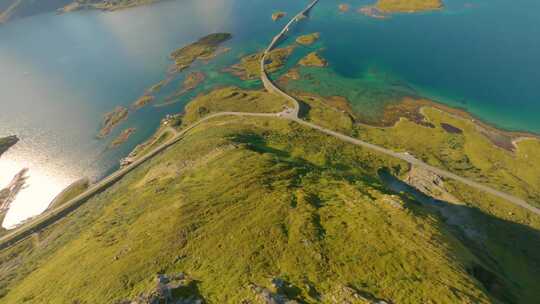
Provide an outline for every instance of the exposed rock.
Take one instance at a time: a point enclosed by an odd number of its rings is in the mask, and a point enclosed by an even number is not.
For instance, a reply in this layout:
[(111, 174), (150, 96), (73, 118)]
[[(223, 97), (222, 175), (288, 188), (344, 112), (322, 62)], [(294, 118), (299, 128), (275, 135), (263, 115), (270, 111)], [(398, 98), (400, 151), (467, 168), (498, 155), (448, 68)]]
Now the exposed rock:
[[(286, 295), (282, 293), (284, 287), (285, 287), (286, 282), (278, 278), (272, 279), (272, 284), (276, 291), (274, 292), (267, 288), (250, 283), (248, 286), (257, 296), (261, 302), (267, 304), (298, 304), (299, 302), (293, 299), (289, 299)], [(281, 288), (277, 288), (278, 285)]]
[(3, 189), (0, 189), (0, 227), (5, 217), (17, 195), (26, 185), (27, 175), (28, 169), (24, 168), (18, 173), (14, 177), (7, 187)]
[(276, 21), (284, 17), (285, 16), (287, 15), (285, 14), (287, 13), (279, 11), (281, 12), (276, 12), (272, 14), (272, 20), (275, 21)]
[(394, 195), (385, 195), (382, 199), (381, 201), (386, 204), (396, 209), (402, 210), (405, 208), (403, 204), (403, 202), (398, 196)]
[(156, 286), (153, 290), (145, 294), (142, 294), (132, 300), (122, 300), (117, 302), (117, 304), (201, 304), (205, 303), (198, 293), (196, 286), (196, 282), (183, 273), (179, 273), (175, 275), (158, 274), (155, 278)]
[(405, 180), (406, 183), (428, 196), (441, 200), (454, 203), (459, 203), (459, 200), (445, 190), (443, 178), (434, 173), (415, 166), (413, 166), (407, 176)]

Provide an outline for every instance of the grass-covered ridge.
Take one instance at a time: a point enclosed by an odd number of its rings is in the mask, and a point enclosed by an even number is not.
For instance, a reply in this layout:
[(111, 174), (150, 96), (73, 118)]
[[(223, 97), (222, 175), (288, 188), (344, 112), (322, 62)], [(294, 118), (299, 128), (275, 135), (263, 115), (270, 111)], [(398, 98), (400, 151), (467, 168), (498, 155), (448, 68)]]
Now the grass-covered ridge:
[[(443, 222), (403, 198), (389, 194), (375, 176), (378, 168), (387, 167), (402, 171), (405, 166), (398, 162), (380, 157), (287, 122), (270, 119), (242, 119), (222, 118), (197, 128), (180, 143), (137, 170), (54, 227), (2, 254), (0, 268), (5, 303), (19, 303), (24, 299), (31, 303), (107, 303), (134, 296), (153, 287), (153, 274), (185, 271), (198, 280), (200, 294), (210, 303), (236, 303), (257, 297), (247, 286), (249, 282), (268, 287), (270, 278), (279, 277), (296, 286), (294, 298), (307, 303), (327, 301), (346, 287), (400, 303), (426, 302), (430, 299), (442, 299), (448, 302), (466, 299), (488, 302), (487, 295), (466, 270), (471, 264), (479, 263), (461, 243), (444, 229)], [(17, 252), (25, 247), (35, 247), (30, 251)]]
[[(384, 167), (397, 177), (408, 172), (408, 165), (278, 118), (221, 117), (210, 120), (190, 131), (180, 142), (135, 170), (109, 189), (98, 195), (62, 221), (0, 254), (0, 300), (7, 303), (112, 303), (154, 290), (156, 273), (173, 274), (185, 271), (192, 279), (191, 290), (208, 303), (239, 303), (245, 299), (259, 304), (257, 290), (271, 287), (272, 278), (287, 282), (283, 294), (302, 303), (341, 303), (358, 300), (357, 296), (401, 303), (423, 303), (434, 301), (445, 303), (490, 303), (497, 300), (527, 303), (538, 296), (533, 285), (540, 248), (539, 219), (523, 211), (451, 182), (446, 183), (448, 190), (469, 205), (440, 202), (434, 207), (419, 203), (409, 195), (392, 193), (378, 176)], [(195, 99), (173, 126), (185, 126), (211, 113), (226, 111), (274, 112), (283, 106), (283, 101), (268, 93), (230, 88), (221, 88)], [(359, 135), (352, 116), (339, 107), (341, 100), (327, 101), (316, 96), (304, 95), (300, 98), (307, 108), (306, 119), (352, 135)], [(463, 214), (463, 222), (456, 223), (446, 217), (455, 214)], [(379, 129), (371, 128), (363, 136), (374, 136)], [(167, 133), (159, 131), (151, 146)], [(471, 224), (478, 238), (469, 238)], [(445, 120), (454, 126), (468, 132), (464, 126)], [(435, 125), (435, 118), (425, 113)]]

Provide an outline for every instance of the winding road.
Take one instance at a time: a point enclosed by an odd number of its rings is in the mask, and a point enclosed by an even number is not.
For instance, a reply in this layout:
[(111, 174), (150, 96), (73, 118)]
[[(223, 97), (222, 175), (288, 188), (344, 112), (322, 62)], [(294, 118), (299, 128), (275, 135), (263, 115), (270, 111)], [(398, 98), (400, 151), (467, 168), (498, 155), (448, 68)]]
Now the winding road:
[(399, 153), (386, 148), (351, 137), (303, 120), (299, 118), (299, 102), (293, 97), (282, 90), (269, 79), (265, 69), (266, 58), (268, 54), (285, 35), (293, 24), (301, 19), (301, 16), (305, 16), (318, 2), (318, 0), (314, 0), (301, 12), (290, 20), (279, 34), (275, 36), (271, 43), (265, 51), (260, 64), (261, 72), (261, 79), (266, 90), (270, 92), (285, 98), (293, 103), (294, 109), (285, 112), (283, 117), (287, 118), (307, 127), (318, 130), (322, 132), (358, 146), (361, 146), (392, 157), (400, 159), (410, 164), (421, 168), (446, 178), (452, 179), (467, 185), (476, 189), (504, 199), (518, 206), (526, 209), (540, 216), (540, 209), (528, 204), (525, 200), (476, 182), (470, 179), (462, 177), (453, 173), (430, 165), (422, 161), (417, 159), (409, 153)]
[(287, 108), (283, 111), (278, 113), (219, 112), (205, 117), (178, 132), (174, 130), (174, 135), (171, 139), (95, 184), (90, 187), (86, 191), (57, 208), (46, 211), (37, 217), (10, 231), (0, 238), (0, 250), (7, 248), (54, 223), (79, 207), (95, 195), (103, 191), (142, 164), (181, 140), (186, 133), (203, 123), (214, 118), (226, 116), (260, 117), (284, 119), (293, 121), (306, 127), (311, 128), (349, 143), (369, 149), (404, 161), (446, 178), (452, 179), (484, 192), (504, 199), (513, 204), (526, 209), (535, 214), (540, 215), (540, 210), (522, 199), (471, 180), (442, 169), (431, 166), (416, 158), (408, 153), (399, 153), (334, 131), (306, 121), (299, 118), (299, 101), (282, 90), (271, 81), (266, 72), (265, 65), (268, 54), (286, 34), (294, 23), (300, 20), (317, 4), (318, 0), (314, 0), (301, 12), (290, 20), (283, 29), (272, 41), (262, 56), (260, 64), (261, 74), (261, 80), (266, 90), (289, 101), (293, 104), (293, 108)]

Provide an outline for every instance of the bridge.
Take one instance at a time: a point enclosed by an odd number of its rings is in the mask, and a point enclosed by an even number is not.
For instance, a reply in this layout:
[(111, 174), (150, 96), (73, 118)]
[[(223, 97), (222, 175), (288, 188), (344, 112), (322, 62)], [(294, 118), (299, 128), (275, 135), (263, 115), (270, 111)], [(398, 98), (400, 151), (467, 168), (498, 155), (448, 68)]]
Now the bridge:
[(298, 101), (293, 97), (283, 91), (273, 83), (271, 79), (269, 78), (265, 68), (265, 63), (266, 63), (269, 52), (271, 52), (282, 38), (284, 38), (289, 31), (292, 25), (297, 22), (306, 17), (310, 10), (317, 4), (319, 0), (314, 0), (305, 8), (299, 13), (293, 17), (273, 39), (264, 52), (260, 64), (260, 68), (261, 80), (265, 89), (269, 92), (284, 98), (292, 103), (293, 107), (293, 113), (291, 113), (294, 117), (298, 117), (300, 106)]
[(57, 208), (47, 211), (26, 223), (14, 229), (0, 238), (0, 250), (7, 248), (54, 223), (79, 207), (95, 195), (103, 191), (142, 164), (178, 142), (192, 129), (213, 118), (226, 116), (249, 117), (260, 117), (284, 119), (296, 122), (306, 127), (316, 130), (344, 141), (386, 155), (402, 160), (412, 165), (417, 166), (446, 178), (455, 180), (476, 189), (503, 199), (510, 203), (525, 209), (536, 215), (540, 215), (540, 210), (522, 199), (447, 171), (427, 164), (408, 153), (398, 152), (342, 134), (298, 118), (299, 106), (298, 101), (275, 85), (267, 76), (264, 65), (268, 51), (275, 47), (276, 42), (283, 37), (291, 25), (308, 12), (319, 0), (315, 0), (304, 10), (293, 18), (278, 35), (274, 38), (262, 57), (261, 62), (261, 79), (266, 90), (287, 99), (293, 103), (294, 108), (287, 108), (281, 112), (277, 113), (220, 112), (206, 116), (175, 134), (173, 138), (128, 165), (124, 167), (92, 186), (83, 193)]

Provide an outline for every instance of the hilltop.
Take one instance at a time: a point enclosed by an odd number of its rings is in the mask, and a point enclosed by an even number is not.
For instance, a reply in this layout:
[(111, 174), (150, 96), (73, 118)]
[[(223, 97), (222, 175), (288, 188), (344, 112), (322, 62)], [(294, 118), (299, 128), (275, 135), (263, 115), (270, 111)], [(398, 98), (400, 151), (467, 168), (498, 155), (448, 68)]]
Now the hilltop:
[[(417, 303), (433, 301), (457, 303), (527, 302), (538, 295), (533, 287), (539, 253), (539, 219), (522, 210), (516, 210), (504, 202), (448, 182), (444, 189), (459, 197), (467, 196), (472, 205), (438, 201), (434, 205), (426, 203), (426, 197), (390, 190), (385, 174), (402, 178), (410, 172), (407, 164), (340, 141), (294, 123), (274, 118), (221, 117), (210, 120), (192, 130), (177, 144), (135, 170), (58, 223), (11, 248), (0, 252), (0, 294), (3, 303), (115, 303), (137, 298), (148, 299), (166, 289), (177, 299), (201, 299), (208, 303), (268, 303), (265, 299), (287, 299), (302, 303), (371, 303), (381, 299), (390, 303)], [(176, 128), (181, 129), (204, 116), (221, 111), (273, 112), (285, 103), (266, 92), (224, 88), (195, 99), (186, 108), (186, 113)], [(317, 121), (322, 110), (316, 100), (303, 98), (311, 105), (309, 120)], [(463, 219), (456, 224), (458, 213)], [(513, 210), (510, 218), (505, 210)], [(493, 202), (498, 206), (493, 213)]]
[[(168, 117), (150, 140), (133, 151), (131, 161), (140, 159), (165, 142), (171, 145), (134, 169), (57, 222), (0, 251), (0, 303), (243, 303), (535, 303), (540, 294), (536, 287), (540, 264), (540, 216), (501, 198), (480, 191), (394, 157), (379, 152), (383, 147), (508, 193), (535, 205), (540, 201), (540, 141), (533, 136), (502, 131), (471, 118), (466, 113), (411, 95), (386, 107), (378, 121), (371, 121), (353, 108), (346, 96), (321, 96), (298, 89), (287, 91), (299, 101), (301, 119), (285, 117), (296, 99), (259, 90), (225, 86), (206, 91), (194, 97), (181, 114)], [(285, 46), (268, 52), (268, 62), (260, 62), (264, 55), (259, 52), (239, 58), (238, 63), (225, 70), (243, 79), (256, 80), (263, 73), (282, 72), (277, 82), (282, 88), (299, 81), (313, 81), (323, 86), (307, 69), (331, 70), (314, 49), (306, 57), (292, 56), (301, 46)], [(172, 53), (178, 73), (191, 68), (194, 61), (215, 56), (217, 45), (231, 36), (224, 34), (201, 40)], [(320, 132), (323, 127), (377, 146), (369, 149)], [(69, 198), (82, 190), (75, 186), (64, 194)], [(192, 74), (193, 85), (205, 78), (203, 74)], [(297, 63), (284, 64), (293, 57)], [(321, 128), (308, 128), (309, 123)], [(251, 116), (238, 115), (247, 111)]]

